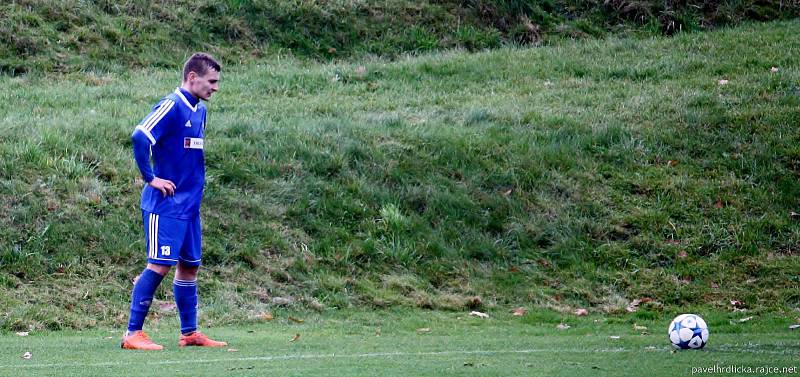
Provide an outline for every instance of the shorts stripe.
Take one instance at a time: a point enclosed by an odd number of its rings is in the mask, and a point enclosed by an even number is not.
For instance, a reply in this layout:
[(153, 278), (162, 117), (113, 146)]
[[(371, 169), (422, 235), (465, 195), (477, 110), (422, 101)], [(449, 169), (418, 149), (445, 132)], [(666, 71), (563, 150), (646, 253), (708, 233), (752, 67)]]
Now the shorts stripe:
[(159, 244), (158, 240), (159, 230), (159, 225), (160, 215), (154, 214), (154, 235), (155, 233), (154, 242), (154, 247), (153, 256), (155, 259), (158, 255), (158, 250)]
[(148, 257), (152, 259), (153, 247), (153, 214), (149, 214), (148, 219)]
[(151, 258), (157, 258), (158, 236), (158, 219), (159, 221), (158, 215), (151, 213), (149, 221), (149, 232), (150, 236), (149, 243), (150, 246), (148, 256)]

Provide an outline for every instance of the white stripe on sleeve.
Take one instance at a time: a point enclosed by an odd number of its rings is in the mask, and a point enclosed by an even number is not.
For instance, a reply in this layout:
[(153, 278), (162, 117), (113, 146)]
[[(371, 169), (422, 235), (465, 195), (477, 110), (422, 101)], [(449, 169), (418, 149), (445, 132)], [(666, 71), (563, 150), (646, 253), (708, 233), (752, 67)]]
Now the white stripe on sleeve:
[(156, 140), (155, 139), (150, 132), (141, 125), (137, 125), (136, 130), (138, 130), (144, 134), (149, 140), (151, 143), (151, 145), (155, 145), (156, 144)]
[(175, 104), (172, 100), (166, 99), (159, 108), (159, 109), (150, 115), (146, 120), (142, 122), (143, 127), (151, 132), (154, 127), (169, 111)]

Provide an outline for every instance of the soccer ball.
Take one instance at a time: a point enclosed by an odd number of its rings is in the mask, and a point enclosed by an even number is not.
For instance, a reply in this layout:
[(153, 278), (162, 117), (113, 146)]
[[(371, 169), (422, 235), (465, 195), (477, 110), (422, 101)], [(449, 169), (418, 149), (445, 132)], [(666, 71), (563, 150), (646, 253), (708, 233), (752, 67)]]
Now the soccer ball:
[(682, 349), (702, 349), (706, 344), (709, 337), (709, 331), (706, 322), (700, 316), (693, 314), (681, 314), (673, 319), (668, 328), (668, 335), (671, 343), (675, 348)]

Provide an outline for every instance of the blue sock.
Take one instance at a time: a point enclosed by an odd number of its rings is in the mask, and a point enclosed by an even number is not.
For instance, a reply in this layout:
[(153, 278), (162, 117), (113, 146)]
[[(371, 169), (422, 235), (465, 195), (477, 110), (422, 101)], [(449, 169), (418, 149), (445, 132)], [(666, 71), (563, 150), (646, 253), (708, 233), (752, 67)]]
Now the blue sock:
[(197, 330), (197, 306), (198, 302), (197, 289), (197, 282), (175, 279), (173, 285), (173, 290), (181, 324), (181, 333), (187, 335)]
[(144, 269), (133, 288), (132, 293), (128, 331), (138, 331), (142, 329), (144, 321), (148, 313), (155, 292), (164, 277), (151, 269)]

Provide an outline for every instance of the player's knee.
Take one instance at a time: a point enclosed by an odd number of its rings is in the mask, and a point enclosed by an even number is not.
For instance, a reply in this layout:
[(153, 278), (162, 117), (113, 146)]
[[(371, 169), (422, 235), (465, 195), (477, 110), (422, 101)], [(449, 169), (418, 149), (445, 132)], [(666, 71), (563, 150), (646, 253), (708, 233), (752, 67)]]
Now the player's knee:
[(196, 280), (198, 274), (199, 266), (195, 266), (187, 265), (180, 262), (177, 267), (176, 278), (183, 280)]
[(169, 271), (171, 267), (172, 266), (166, 265), (162, 265), (150, 263), (147, 265), (147, 269), (149, 269), (159, 274), (160, 275), (165, 276)]

